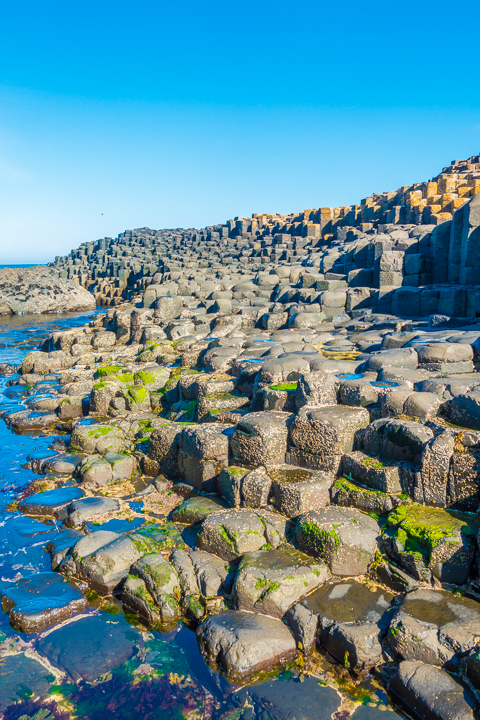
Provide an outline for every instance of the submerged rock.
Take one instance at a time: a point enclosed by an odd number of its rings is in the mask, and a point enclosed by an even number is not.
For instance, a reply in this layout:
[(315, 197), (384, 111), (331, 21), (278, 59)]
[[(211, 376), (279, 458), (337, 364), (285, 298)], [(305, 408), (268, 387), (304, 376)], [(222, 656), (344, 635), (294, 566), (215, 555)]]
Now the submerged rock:
[(86, 493), (80, 488), (69, 485), (35, 494), (27, 497), (18, 504), (18, 509), (27, 515), (40, 516), (62, 519), (66, 517), (66, 507), (73, 501), (83, 497)]
[(75, 682), (82, 680), (92, 683), (100, 677), (117, 667), (130, 658), (135, 651), (135, 646), (133, 640), (137, 631), (127, 624), (123, 616), (111, 616), (104, 614), (81, 618), (55, 630), (39, 640), (36, 646), (38, 652), (61, 671), (66, 673)]
[(0, 705), (0, 712), (3, 712), (7, 707), (21, 699), (25, 692), (25, 688), (28, 688), (30, 692), (36, 696), (41, 696), (47, 693), (50, 686), (47, 676), (47, 672), (45, 666), (32, 657), (28, 657), (23, 653), (3, 657), (1, 663), (1, 682)]
[[(272, 720), (307, 720), (320, 717), (324, 720), (334, 720), (341, 704), (341, 698), (335, 688), (319, 682), (317, 678), (311, 676), (305, 678), (301, 681), (291, 676), (282, 676), (277, 679), (269, 680), (259, 685), (240, 690), (237, 694), (244, 707), (254, 707), (254, 711), (261, 715), (266, 711)], [(318, 714), (321, 707), (321, 715)], [(372, 720), (369, 715), (368, 720)]]

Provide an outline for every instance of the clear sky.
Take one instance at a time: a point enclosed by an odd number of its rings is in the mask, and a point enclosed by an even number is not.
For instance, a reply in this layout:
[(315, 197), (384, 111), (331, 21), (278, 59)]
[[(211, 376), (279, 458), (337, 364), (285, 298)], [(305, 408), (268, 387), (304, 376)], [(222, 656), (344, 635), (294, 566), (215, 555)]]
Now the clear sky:
[(478, 33), (480, 10), (479, 0), (395, 2), (342, 2), (263, 0), (184, 2), (104, 0), (23, 0), (2, 4), (0, 55), (0, 263), (46, 262), (82, 243), (136, 227), (200, 227), (257, 212), (289, 212), (322, 206), (351, 204), (368, 195), (431, 178), (453, 159), (460, 159), (480, 152), (480, 83), (478, 79)]

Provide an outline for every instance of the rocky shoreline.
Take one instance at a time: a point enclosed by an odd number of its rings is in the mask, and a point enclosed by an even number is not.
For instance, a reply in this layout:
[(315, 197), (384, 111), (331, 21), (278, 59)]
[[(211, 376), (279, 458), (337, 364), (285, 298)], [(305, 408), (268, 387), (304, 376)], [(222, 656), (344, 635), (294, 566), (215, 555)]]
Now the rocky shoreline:
[[(84, 610), (90, 593), (121, 598), (125, 614), (145, 626), (167, 631), (181, 620), (196, 629), (198, 646), (209, 665), (240, 686), (265, 677), (292, 663), (306, 668), (315, 649), (356, 680), (370, 671), (405, 711), (430, 720), (468, 720), (478, 717), (480, 690), (480, 391), (480, 328), (476, 313), (477, 287), (452, 285), (390, 288), (389, 313), (350, 299), (373, 297), (368, 287), (354, 287), (310, 261), (280, 262), (249, 277), (246, 269), (213, 263), (201, 267), (201, 241), (195, 258), (189, 244), (135, 296), (82, 328), (52, 333), (38, 351), (30, 352), (9, 382), (27, 396), (27, 409), (3, 415), (14, 432), (53, 434), (52, 455), (30, 461), (41, 478), (17, 504), (23, 514), (56, 521), (60, 533), (47, 545), (53, 571), (23, 579), (2, 593), (2, 606), (14, 628), (27, 633), (46, 629)], [(388, 272), (385, 262), (412, 257), (447, 231), (401, 227), (389, 234), (404, 250), (380, 249), (379, 277)], [(454, 215), (449, 228), (469, 225), (469, 253), (461, 259), (465, 268), (474, 256), (476, 197)], [(430, 300), (415, 313), (404, 299), (414, 291)], [(110, 530), (112, 519), (125, 521), (122, 531)], [(362, 248), (381, 247), (376, 234)], [(430, 275), (440, 272), (430, 254)]]
[(61, 278), (55, 271), (43, 265), (24, 268), (0, 268), (0, 315), (20, 314), (65, 313), (94, 309), (96, 305), (95, 297), (75, 280)]

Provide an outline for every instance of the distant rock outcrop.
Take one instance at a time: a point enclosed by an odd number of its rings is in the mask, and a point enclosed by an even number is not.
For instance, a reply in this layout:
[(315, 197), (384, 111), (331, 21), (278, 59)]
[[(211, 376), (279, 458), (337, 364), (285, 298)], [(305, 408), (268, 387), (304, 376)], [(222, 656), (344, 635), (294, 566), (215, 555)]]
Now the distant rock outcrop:
[(44, 266), (40, 265), (27, 268), (6, 268), (0, 269), (0, 315), (26, 313), (55, 313), (72, 312), (93, 309), (96, 305), (94, 296), (75, 281), (60, 278), (56, 273)]

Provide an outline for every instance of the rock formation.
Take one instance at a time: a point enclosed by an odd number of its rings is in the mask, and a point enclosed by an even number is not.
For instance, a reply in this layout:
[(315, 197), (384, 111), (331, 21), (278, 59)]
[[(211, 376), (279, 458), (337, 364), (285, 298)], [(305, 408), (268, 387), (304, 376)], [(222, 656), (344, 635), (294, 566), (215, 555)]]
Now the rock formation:
[[(404, 315), (413, 316), (435, 313), (450, 315), (474, 316), (475, 294), (467, 287), (475, 284), (475, 254), (475, 234), (472, 238), (465, 223), (475, 227), (476, 220), (470, 214), (476, 206), (471, 200), (480, 193), (480, 164), (478, 155), (463, 161), (455, 161), (432, 180), (367, 198), (358, 206), (309, 210), (289, 215), (254, 214), (250, 219), (239, 218), (198, 230), (151, 230), (146, 228), (122, 232), (116, 239), (108, 238), (84, 244), (64, 258), (57, 257), (54, 264), (62, 277), (76, 279), (95, 294), (100, 304), (114, 306), (153, 285), (149, 294), (154, 301), (154, 287), (167, 281), (182, 281), (179, 294), (195, 294), (197, 290), (192, 282), (210, 277), (213, 271), (228, 269), (253, 279), (258, 272), (275, 273), (280, 266), (282, 284), (291, 284), (288, 269), (293, 270), (294, 286), (298, 281), (299, 268), (310, 268), (316, 276), (306, 290), (351, 290), (349, 304), (352, 308), (370, 308), (375, 312), (397, 312), (401, 305)], [(450, 283), (462, 284), (456, 292), (442, 286)], [(317, 286), (316, 280), (330, 280)]]
[(72, 312), (93, 309), (96, 305), (95, 298), (75, 280), (60, 278), (56, 272), (42, 265), (25, 268), (0, 268), (0, 314), (57, 313)]
[[(102, 595), (116, 594), (146, 627), (169, 628), (183, 618), (197, 626), (198, 645), (209, 663), (239, 684), (296, 660), (304, 668), (315, 648), (356, 676), (372, 669), (399, 701), (425, 719), (474, 718), (478, 715), (480, 611), (480, 292), (476, 278), (480, 223), (479, 158), (449, 167), (434, 183), (403, 190), (399, 226), (387, 221), (395, 207), (364, 203), (359, 226), (339, 222), (334, 236), (322, 222), (250, 219), (200, 231), (138, 231), (84, 246), (56, 264), (66, 276), (76, 276), (114, 306), (87, 326), (53, 334), (28, 356), (8, 384), (28, 387), (29, 407), (4, 416), (16, 432), (66, 432), (70, 438), (59, 454), (31, 460), (37, 472), (49, 476), (50, 488), (22, 500), (18, 509), (27, 514), (56, 519), (64, 528), (48, 546), (53, 570), (86, 584)], [(18, 601), (26, 587), (14, 586), (1, 600), (13, 626), (31, 629), (56, 622), (52, 614), (31, 619)], [(70, 618), (81, 598), (61, 597), (58, 615)], [(132, 526), (113, 533), (105, 524), (116, 516), (132, 520)], [(449, 219), (440, 213), (447, 208), (455, 211)], [(55, 583), (50, 574), (41, 582)]]

